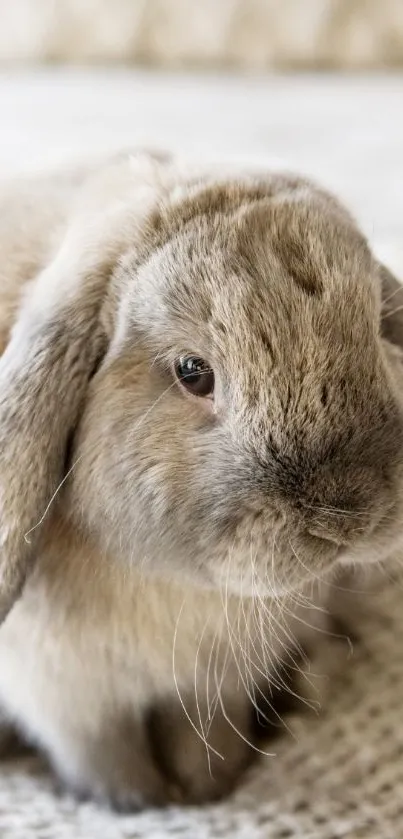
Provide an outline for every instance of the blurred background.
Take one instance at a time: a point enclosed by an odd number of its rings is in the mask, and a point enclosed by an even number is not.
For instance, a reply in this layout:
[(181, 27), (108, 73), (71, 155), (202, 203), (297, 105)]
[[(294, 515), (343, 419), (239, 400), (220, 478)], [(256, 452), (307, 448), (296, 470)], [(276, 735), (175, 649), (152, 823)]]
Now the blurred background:
[(172, 148), (200, 155), (231, 155), (263, 158), (311, 174), (346, 199), (380, 252), (397, 270), (403, 261), (403, 0), (0, 0), (0, 172), (20, 172), (55, 165), (66, 159), (138, 144)]
[(239, 68), (245, 70), (281, 68), (323, 68), (354, 69), (401, 66), (403, 62), (403, 0), (0, 0), (0, 60), (5, 61), (36, 61), (143, 63), (170, 67)]

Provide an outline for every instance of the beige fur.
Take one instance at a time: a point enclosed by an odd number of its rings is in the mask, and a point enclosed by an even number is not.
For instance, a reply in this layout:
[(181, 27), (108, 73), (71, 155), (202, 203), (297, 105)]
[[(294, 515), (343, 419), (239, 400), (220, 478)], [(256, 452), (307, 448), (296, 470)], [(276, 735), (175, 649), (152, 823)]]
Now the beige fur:
[[(3, 186), (0, 217), (0, 334), (6, 347), (0, 363), (0, 602), (5, 619), (0, 632), (0, 701), (8, 717), (47, 752), (60, 773), (76, 790), (128, 808), (180, 798), (198, 802), (229, 790), (251, 758), (250, 701), (262, 699), (268, 684), (280, 685), (279, 660), (310, 641), (310, 629), (326, 620), (311, 589), (346, 565), (385, 559), (402, 540), (403, 427), (399, 314), (393, 314), (400, 286), (376, 264), (362, 235), (337, 201), (303, 179), (281, 174), (211, 171), (161, 156), (137, 153), (64, 175)], [(189, 350), (208, 359), (216, 374), (214, 402), (185, 395), (172, 377), (175, 358)], [(381, 290), (385, 301), (383, 335), (381, 331)]]

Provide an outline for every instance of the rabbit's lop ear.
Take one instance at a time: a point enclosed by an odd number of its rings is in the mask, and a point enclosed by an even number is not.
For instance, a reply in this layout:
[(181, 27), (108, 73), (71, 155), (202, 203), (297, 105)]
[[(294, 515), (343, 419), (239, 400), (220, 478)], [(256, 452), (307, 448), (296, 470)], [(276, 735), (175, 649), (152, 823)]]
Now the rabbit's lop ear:
[(13, 330), (8, 346), (0, 359), (0, 621), (4, 619), (20, 592), (33, 561), (41, 524), (62, 479), (69, 436), (79, 417), (89, 379), (106, 349), (106, 337), (99, 324), (99, 316), (112, 268), (120, 254), (118, 237), (100, 235), (99, 243), (92, 237), (85, 242), (82, 229), (70, 231), (55, 259), (33, 283)]
[(381, 281), (382, 308), (381, 313), (381, 324), (382, 334), (387, 340), (403, 349), (403, 286), (385, 266), (379, 265), (379, 273)]

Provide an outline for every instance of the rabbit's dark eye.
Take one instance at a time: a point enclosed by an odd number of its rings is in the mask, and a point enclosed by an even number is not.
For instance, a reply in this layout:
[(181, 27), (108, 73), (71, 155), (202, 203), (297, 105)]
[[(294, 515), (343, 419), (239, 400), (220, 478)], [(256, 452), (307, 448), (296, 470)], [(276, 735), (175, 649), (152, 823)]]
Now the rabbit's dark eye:
[(192, 394), (201, 397), (211, 397), (214, 391), (214, 373), (211, 367), (201, 358), (196, 356), (189, 355), (182, 356), (175, 362), (175, 374), (181, 385)]

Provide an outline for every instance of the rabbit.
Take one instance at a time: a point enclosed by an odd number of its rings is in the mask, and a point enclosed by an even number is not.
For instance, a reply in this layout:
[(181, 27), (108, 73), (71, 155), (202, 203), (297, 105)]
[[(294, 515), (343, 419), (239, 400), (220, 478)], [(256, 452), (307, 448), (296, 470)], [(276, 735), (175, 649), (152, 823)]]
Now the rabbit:
[(270, 702), (270, 692), (282, 686), (285, 660), (294, 661), (328, 625), (333, 581), (340, 575), (387, 560), (403, 542), (403, 323), (397, 302), (400, 283), (377, 261), (349, 212), (330, 194), (304, 177), (284, 172), (216, 166), (143, 151), (126, 152), (70, 171), (2, 184), (0, 202), (0, 704), (2, 717), (46, 753), (62, 781), (75, 793), (128, 810), (177, 802), (199, 803), (221, 797), (232, 789), (259, 749), (251, 723), (253, 706)]

